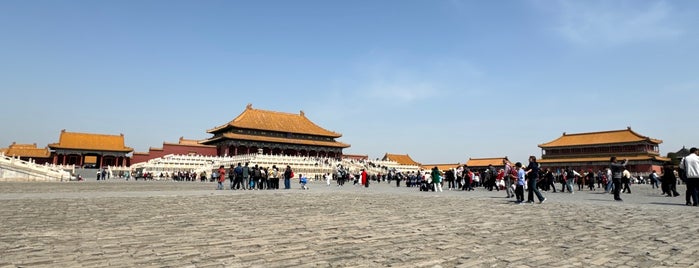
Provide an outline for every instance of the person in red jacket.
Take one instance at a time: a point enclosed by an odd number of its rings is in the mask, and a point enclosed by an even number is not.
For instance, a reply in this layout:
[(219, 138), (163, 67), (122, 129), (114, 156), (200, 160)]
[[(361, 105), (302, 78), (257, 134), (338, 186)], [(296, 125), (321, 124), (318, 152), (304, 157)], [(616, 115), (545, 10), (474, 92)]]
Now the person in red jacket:
[(223, 190), (223, 184), (226, 178), (225, 173), (226, 175), (226, 171), (223, 165), (222, 164), (218, 170), (219, 175), (218, 178), (218, 186), (217, 190)]

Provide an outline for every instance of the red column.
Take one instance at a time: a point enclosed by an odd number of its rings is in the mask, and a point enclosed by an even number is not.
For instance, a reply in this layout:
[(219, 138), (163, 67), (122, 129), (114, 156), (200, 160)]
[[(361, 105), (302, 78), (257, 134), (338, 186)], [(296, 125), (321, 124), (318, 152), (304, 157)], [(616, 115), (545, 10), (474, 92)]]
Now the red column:
[(81, 156), (78, 161), (78, 165), (81, 166), (83, 165), (83, 161), (84, 161), (83, 157)]
[(102, 154), (100, 157), (100, 163), (99, 168), (102, 168), (103, 164), (103, 161), (104, 157)]
[(238, 147), (236, 147), (238, 146), (234, 147), (234, 155), (238, 155)]
[(53, 159), (53, 163), (55, 166), (58, 162), (58, 154), (54, 154)]
[(62, 165), (65, 165), (66, 163), (66, 159), (67, 155), (64, 154), (63, 157)]

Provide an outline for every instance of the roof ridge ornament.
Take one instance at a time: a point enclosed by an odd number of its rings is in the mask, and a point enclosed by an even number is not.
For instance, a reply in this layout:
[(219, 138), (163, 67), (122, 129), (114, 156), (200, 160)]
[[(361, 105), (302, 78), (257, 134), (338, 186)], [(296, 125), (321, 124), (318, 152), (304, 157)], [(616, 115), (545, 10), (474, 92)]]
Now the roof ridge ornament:
[(247, 110), (251, 110), (252, 108), (252, 104), (250, 103), (248, 103), (246, 107)]
[(305, 117), (305, 114), (303, 110), (300, 110), (300, 116)]

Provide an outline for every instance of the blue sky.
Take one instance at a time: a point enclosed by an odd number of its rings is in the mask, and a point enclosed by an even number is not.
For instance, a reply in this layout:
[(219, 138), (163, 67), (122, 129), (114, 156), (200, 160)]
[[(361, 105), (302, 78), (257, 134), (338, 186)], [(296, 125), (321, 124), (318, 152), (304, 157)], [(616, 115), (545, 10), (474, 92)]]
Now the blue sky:
[(181, 137), (203, 139), (211, 136), (204, 131), (232, 120), (251, 102), (255, 108), (295, 113), (303, 110), (308, 118), (327, 129), (344, 134), (339, 140), (352, 145), (345, 153), (382, 157), (386, 153), (408, 154), (421, 163), (463, 163), (469, 158), (508, 156), (518, 162), (542, 153), (536, 145), (556, 139), (564, 132), (572, 133), (624, 129), (628, 126), (643, 135), (663, 140), (661, 154), (697, 145), (699, 126), (696, 115), (699, 98), (699, 1), (457, 1), (29, 1), (0, 1), (0, 87), (4, 112), (1, 116), (0, 148), (15, 142), (44, 145), (57, 141), (61, 130), (125, 135), (127, 145), (143, 152)]

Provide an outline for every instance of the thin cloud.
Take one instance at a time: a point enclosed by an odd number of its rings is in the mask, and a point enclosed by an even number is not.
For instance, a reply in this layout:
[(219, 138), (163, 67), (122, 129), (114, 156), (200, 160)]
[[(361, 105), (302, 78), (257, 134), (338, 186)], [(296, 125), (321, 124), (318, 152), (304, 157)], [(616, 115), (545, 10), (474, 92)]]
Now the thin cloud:
[[(460, 91), (466, 85), (484, 76), (483, 72), (469, 63), (450, 60), (438, 60), (428, 63), (415, 63), (408, 65), (401, 65), (397, 63), (384, 61), (362, 66), (363, 80), (362, 90), (367, 98), (405, 102), (415, 102), (448, 96), (456, 91)], [(408, 66), (421, 66), (419, 67), (406, 67)]]
[(634, 42), (642, 41), (665, 40), (680, 37), (684, 31), (674, 23), (674, 8), (664, 1), (657, 1), (643, 6), (640, 1), (575, 1), (561, 0), (556, 2), (549, 1), (539, 2), (558, 15), (557, 25), (553, 27), (555, 31), (571, 43), (583, 45), (621, 45)]

